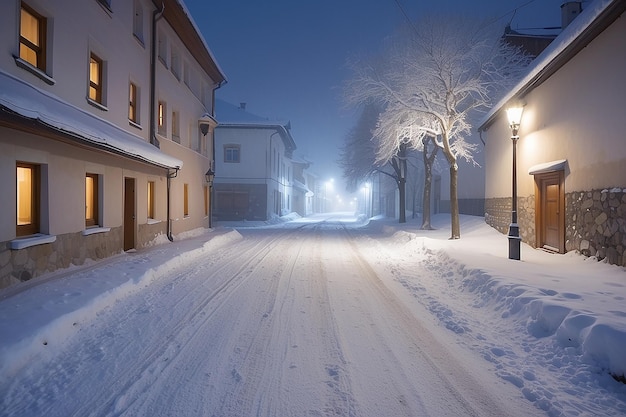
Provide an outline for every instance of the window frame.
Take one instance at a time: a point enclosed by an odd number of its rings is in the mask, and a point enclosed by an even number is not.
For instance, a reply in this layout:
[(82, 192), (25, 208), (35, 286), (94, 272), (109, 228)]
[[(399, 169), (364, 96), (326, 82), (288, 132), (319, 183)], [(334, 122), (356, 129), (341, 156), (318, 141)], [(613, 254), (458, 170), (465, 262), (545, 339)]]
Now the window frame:
[[(16, 162), (16, 234), (19, 237), (33, 235), (40, 232), (41, 195), (41, 166), (37, 164), (22, 162)], [(19, 168), (31, 170), (30, 197), (30, 222), (25, 224), (20, 224), (19, 217), (20, 212), (19, 183), (19, 177), (18, 172)]]
[[(45, 73), (47, 68), (47, 18), (44, 16), (38, 13), (31, 7), (27, 4), (21, 1), (20, 6), (19, 52), (18, 54), (20, 59)], [(22, 35), (22, 14), (24, 11), (37, 20), (38, 26), (37, 34), (38, 38), (37, 41), (40, 45), (36, 45), (30, 40)], [(22, 54), (22, 46), (35, 53), (36, 62), (34, 64)]]
[[(241, 146), (236, 144), (227, 144), (229, 145), (224, 145), (224, 163), (240, 163), (241, 161)], [(237, 158), (233, 158), (233, 152), (231, 151), (236, 151), (236, 154)]]
[[(85, 225), (87, 228), (92, 227), (96, 227), (100, 226), (99, 194), (100, 186), (100, 178), (99, 174), (91, 173), (85, 173)], [(87, 190), (87, 180), (91, 177), (93, 186), (93, 190), (91, 190), (91, 201), (88, 201), (89, 197)], [(88, 218), (87, 212), (90, 204), (92, 208), (92, 216)]]
[(139, 125), (140, 121), (139, 116), (139, 88), (136, 84), (131, 81), (129, 84), (129, 112), (128, 117), (130, 122), (134, 124)]
[(159, 100), (157, 107), (157, 133), (163, 136), (167, 136), (167, 103), (163, 100)]
[(183, 187), (183, 214), (184, 218), (189, 217), (189, 184), (184, 182)]
[[(103, 76), (104, 72), (103, 68), (104, 64), (104, 60), (97, 55), (93, 52), (90, 52), (89, 61), (89, 78), (88, 99), (91, 101), (100, 105), (104, 105), (104, 81)], [(93, 76), (92, 69), (92, 63), (97, 64), (97, 69), (98, 83), (94, 82), (92, 76)], [(92, 97), (92, 88), (95, 93), (95, 98)]]
[(180, 112), (176, 110), (173, 110), (171, 119), (172, 129), (171, 133), (172, 139), (174, 142), (181, 143), (180, 132)]
[(133, 34), (135, 38), (139, 41), (142, 46), (144, 45), (144, 9), (139, 0), (134, 0), (133, 5)]
[(155, 181), (149, 180), (147, 184), (147, 219), (156, 219), (155, 212)]

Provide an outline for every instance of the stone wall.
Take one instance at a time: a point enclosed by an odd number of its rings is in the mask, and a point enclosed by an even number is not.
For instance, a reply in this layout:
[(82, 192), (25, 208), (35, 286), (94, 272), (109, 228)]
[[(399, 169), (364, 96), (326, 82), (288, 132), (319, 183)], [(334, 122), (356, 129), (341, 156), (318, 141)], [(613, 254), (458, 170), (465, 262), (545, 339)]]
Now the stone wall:
[[(626, 189), (617, 188), (610, 190), (596, 190), (566, 193), (565, 198), (566, 213), (565, 226), (565, 247), (566, 251), (576, 250), (586, 256), (595, 256), (600, 260), (606, 259), (608, 263), (617, 265), (626, 266)], [(485, 222), (504, 234), (508, 234), (508, 229), (511, 219), (511, 198), (496, 198), (485, 200)], [(518, 198), (518, 222), (522, 239), (526, 243), (534, 247), (536, 243), (535, 224), (535, 200), (534, 196)]]
[[(511, 198), (494, 198), (485, 200), (485, 222), (500, 232), (507, 235), (511, 220)], [(518, 212), (517, 214), (518, 218), (519, 232), (523, 242), (535, 247), (536, 243), (535, 224), (535, 196), (518, 197)]]
[(568, 193), (565, 197), (566, 201), (566, 250), (576, 250), (587, 256), (595, 256), (600, 260), (605, 259), (611, 264), (626, 266), (626, 189), (610, 189)]
[(20, 282), (29, 280), (43, 274), (74, 265), (82, 265), (88, 259), (96, 260), (111, 256), (122, 251), (123, 237), (123, 227), (118, 227), (106, 232), (83, 236), (80, 232), (55, 236), (57, 240), (53, 243), (38, 245), (18, 250), (10, 250), (7, 242), (0, 243), (0, 288), (4, 288)]

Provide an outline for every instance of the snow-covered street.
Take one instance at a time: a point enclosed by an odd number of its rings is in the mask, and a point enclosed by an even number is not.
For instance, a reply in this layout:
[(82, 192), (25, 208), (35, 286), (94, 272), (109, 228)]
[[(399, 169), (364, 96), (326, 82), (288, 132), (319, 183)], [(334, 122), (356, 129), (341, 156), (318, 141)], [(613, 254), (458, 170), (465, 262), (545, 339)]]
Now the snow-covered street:
[[(551, 255), (524, 247), (526, 261), (513, 264), (495, 249), (507, 239), (476, 218), (463, 217), (464, 238), (448, 242), (444, 216), (439, 219), (441, 230), (423, 232), (412, 226), (377, 220), (366, 225), (335, 214), (270, 226), (218, 230), (47, 277), (42, 282), (0, 292), (0, 416), (456, 416), (625, 415), (626, 411), (626, 386), (610, 377), (604, 367), (616, 373), (624, 363), (623, 353), (626, 281), (625, 269), (572, 257)], [(587, 276), (589, 288), (582, 287), (573, 270)], [(583, 339), (595, 330), (603, 341)], [(575, 304), (586, 299), (585, 309)]]

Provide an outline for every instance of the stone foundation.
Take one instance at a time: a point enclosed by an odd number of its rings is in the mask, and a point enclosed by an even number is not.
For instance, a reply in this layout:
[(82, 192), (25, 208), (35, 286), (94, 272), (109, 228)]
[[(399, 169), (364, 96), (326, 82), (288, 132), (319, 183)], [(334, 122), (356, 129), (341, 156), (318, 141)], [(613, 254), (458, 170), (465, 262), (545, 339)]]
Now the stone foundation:
[[(607, 263), (626, 266), (626, 189), (609, 189), (566, 193), (565, 198), (565, 247), (566, 251), (576, 250), (586, 256), (595, 256), (600, 260), (606, 259)], [(508, 229), (511, 219), (511, 198), (486, 199), (485, 206), (485, 222), (504, 234), (508, 234)], [(518, 222), (523, 242), (535, 247), (536, 243), (535, 224), (535, 200), (534, 196), (518, 198)]]
[(83, 236), (81, 232), (61, 235), (56, 235), (56, 242), (38, 245), (18, 250), (12, 250), (8, 248), (8, 242), (0, 243), (0, 288), (4, 288), (20, 282), (29, 280), (43, 274), (74, 265), (82, 265), (88, 259), (96, 260), (111, 256), (122, 251), (123, 237), (123, 230), (121, 226), (106, 232)]

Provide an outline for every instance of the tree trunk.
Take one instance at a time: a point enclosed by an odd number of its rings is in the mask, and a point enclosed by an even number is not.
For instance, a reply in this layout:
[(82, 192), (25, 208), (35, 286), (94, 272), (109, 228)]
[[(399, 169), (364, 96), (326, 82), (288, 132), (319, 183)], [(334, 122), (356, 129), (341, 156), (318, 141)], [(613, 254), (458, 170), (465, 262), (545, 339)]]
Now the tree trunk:
[[(399, 223), (406, 223), (406, 180), (404, 177), (400, 177), (397, 182), (399, 191)], [(406, 165), (406, 161), (402, 161), (405, 163)]]
[(458, 190), (458, 167), (456, 163), (450, 166), (450, 199), (451, 221), (451, 239), (460, 239), (460, 229), (459, 210), (457, 190)]
[(432, 169), (437, 152), (439, 148), (434, 143), (434, 148), (430, 156), (428, 153), (428, 142), (433, 138), (423, 138), (423, 152), (424, 174), (423, 206), (422, 224), (421, 229), (426, 230), (432, 230), (431, 217), (431, 199), (432, 177)]

